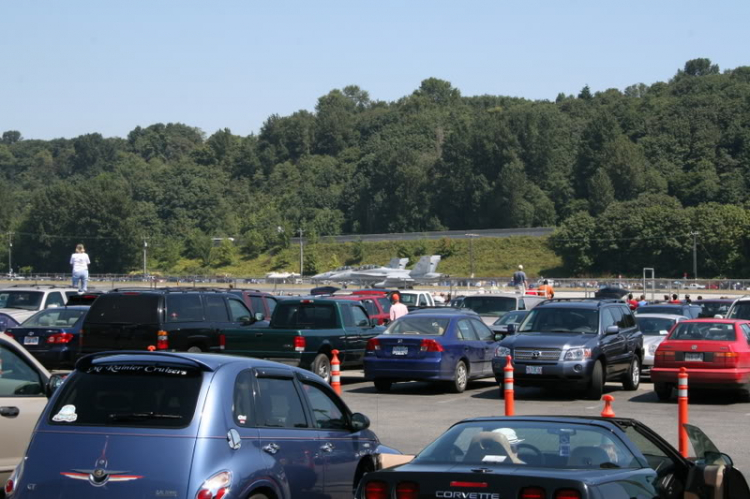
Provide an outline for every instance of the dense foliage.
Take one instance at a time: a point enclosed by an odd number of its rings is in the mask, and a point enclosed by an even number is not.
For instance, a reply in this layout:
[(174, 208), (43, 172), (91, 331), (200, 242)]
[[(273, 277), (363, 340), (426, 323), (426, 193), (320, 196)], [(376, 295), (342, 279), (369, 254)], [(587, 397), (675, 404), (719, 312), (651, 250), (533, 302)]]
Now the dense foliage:
[[(131, 131), (126, 138), (104, 138), (97, 132), (68, 140), (25, 140), (18, 131), (6, 131), (0, 141), (0, 179), (5, 197), (0, 209), (0, 232), (13, 233), (14, 267), (31, 266), (36, 271), (67, 271), (67, 255), (78, 241), (86, 243), (99, 271), (117, 272), (137, 268), (144, 239), (165, 271), (183, 257), (195, 258), (204, 267), (224, 266), (274, 248), (285, 248), (301, 227), (312, 239), (339, 233), (370, 233), (560, 225), (552, 244), (570, 271), (638, 273), (643, 266), (658, 267), (662, 275), (690, 270), (694, 230), (702, 246), (700, 267), (710, 274), (732, 275), (746, 270), (749, 223), (745, 192), (750, 181), (750, 66), (722, 72), (707, 59), (691, 60), (670, 81), (593, 93), (587, 86), (576, 96), (560, 94), (554, 102), (495, 96), (465, 97), (448, 82), (430, 77), (413, 93), (394, 102), (375, 101), (356, 85), (322, 95), (314, 111), (269, 117), (258, 134), (242, 137), (223, 129), (206, 138), (201, 130), (181, 124), (157, 124)], [(233, 236), (238, 244), (212, 248), (210, 237)]]

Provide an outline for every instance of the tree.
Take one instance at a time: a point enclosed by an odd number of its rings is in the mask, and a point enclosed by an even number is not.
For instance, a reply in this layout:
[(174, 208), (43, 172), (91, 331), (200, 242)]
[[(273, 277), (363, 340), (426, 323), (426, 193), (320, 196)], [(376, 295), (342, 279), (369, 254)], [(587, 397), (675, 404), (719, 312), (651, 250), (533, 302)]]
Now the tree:
[(550, 246), (562, 257), (565, 267), (575, 275), (583, 275), (591, 270), (594, 263), (593, 252), (596, 234), (596, 220), (586, 212), (578, 212), (565, 220), (550, 238)]
[(589, 182), (588, 190), (589, 194), (589, 204), (591, 213), (596, 216), (602, 213), (615, 199), (614, 192), (614, 188), (608, 174), (601, 168), (599, 168)]
[(690, 76), (703, 76), (720, 74), (719, 66), (711, 63), (710, 59), (706, 58), (698, 58), (686, 62), (684, 68), (684, 74)]
[(7, 145), (11, 145), (16, 143), (22, 140), (21, 132), (12, 130), (3, 132), (2, 137), (0, 143)]

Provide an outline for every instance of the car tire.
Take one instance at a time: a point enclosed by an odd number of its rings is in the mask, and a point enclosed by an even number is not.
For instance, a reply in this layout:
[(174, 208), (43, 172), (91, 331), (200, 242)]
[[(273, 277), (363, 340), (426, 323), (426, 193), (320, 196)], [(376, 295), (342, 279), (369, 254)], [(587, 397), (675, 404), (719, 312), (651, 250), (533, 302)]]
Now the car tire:
[(632, 391), (637, 390), (640, 384), (641, 371), (640, 366), (640, 358), (635, 354), (627, 371), (622, 383), (624, 389), (628, 391)]
[(392, 385), (392, 381), (387, 379), (374, 379), (374, 385), (377, 391), (381, 393), (386, 393), (390, 391)]
[(588, 387), (585, 394), (586, 398), (590, 400), (600, 400), (602, 396), (604, 387), (604, 375), (602, 363), (601, 361), (597, 360), (592, 371), (592, 372)]
[(672, 386), (667, 383), (662, 383), (654, 383), (654, 390), (656, 394), (659, 401), (662, 402), (667, 402), (671, 399), (672, 393)]
[(449, 388), (452, 393), (460, 393), (464, 392), (468, 383), (468, 379), (469, 373), (465, 363), (462, 359), (456, 365), (454, 372), (453, 380), (449, 382)]
[(316, 374), (322, 378), (326, 383), (330, 383), (331, 377), (331, 366), (329, 357), (324, 353), (320, 353), (314, 358), (312, 365), (312, 372)]
[(194, 345), (190, 347), (187, 350), (188, 353), (202, 353), (203, 351), (203, 350), (200, 346)]

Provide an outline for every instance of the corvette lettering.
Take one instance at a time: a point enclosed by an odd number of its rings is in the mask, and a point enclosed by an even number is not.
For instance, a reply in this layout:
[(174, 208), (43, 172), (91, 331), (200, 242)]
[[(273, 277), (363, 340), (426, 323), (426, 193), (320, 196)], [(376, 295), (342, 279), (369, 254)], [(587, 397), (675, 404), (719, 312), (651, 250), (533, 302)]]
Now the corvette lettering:
[(500, 499), (500, 493), (476, 492), (450, 491), (436, 491), (436, 498), (455, 499)]

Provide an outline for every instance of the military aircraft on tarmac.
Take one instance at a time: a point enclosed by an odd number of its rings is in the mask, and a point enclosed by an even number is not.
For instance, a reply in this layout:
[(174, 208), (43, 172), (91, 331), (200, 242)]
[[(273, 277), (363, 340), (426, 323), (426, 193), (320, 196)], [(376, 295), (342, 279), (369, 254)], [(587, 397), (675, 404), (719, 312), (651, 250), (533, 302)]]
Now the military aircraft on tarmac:
[(410, 284), (434, 281), (444, 277), (444, 275), (436, 272), (437, 266), (441, 259), (440, 255), (422, 256), (412, 270), (377, 267), (375, 268), (362, 268), (354, 269), (336, 274), (329, 278), (329, 280), (339, 282), (354, 282), (365, 285), (371, 285), (374, 287), (396, 287)]
[(300, 277), (300, 273), (286, 272), (270, 272), (265, 274), (266, 279), (270, 282), (286, 282), (284, 281), (295, 279)]
[(409, 260), (408, 258), (396, 258), (391, 259), (389, 263), (384, 267), (375, 265), (368, 265), (356, 267), (348, 266), (340, 267), (330, 271), (318, 274), (312, 277), (312, 281), (329, 280), (334, 280), (339, 281), (346, 280), (347, 273), (355, 271), (362, 271), (366, 270), (370, 271), (374, 270), (378, 270), (385, 272), (396, 269), (404, 270)]

